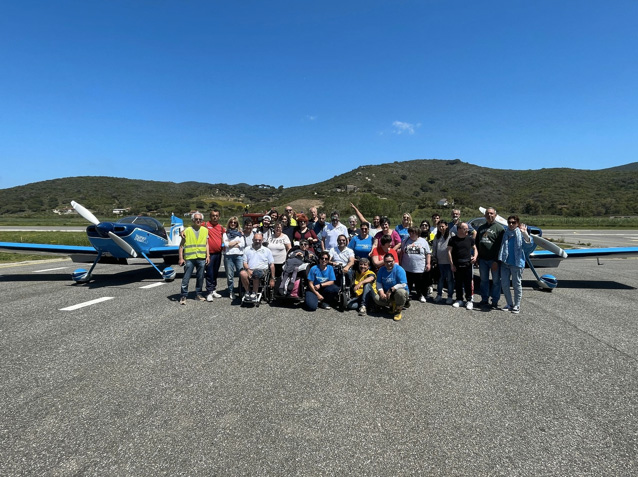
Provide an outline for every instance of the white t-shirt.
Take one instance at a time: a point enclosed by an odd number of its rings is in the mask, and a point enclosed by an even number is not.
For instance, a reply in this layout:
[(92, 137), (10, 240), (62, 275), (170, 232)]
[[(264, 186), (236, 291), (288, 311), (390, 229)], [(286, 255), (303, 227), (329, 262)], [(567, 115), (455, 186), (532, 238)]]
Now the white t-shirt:
[(279, 237), (272, 236), (268, 244), (268, 248), (271, 250), (275, 264), (282, 264), (285, 262), (287, 253), (286, 245), (290, 245), (290, 240), (287, 235), (282, 233)]

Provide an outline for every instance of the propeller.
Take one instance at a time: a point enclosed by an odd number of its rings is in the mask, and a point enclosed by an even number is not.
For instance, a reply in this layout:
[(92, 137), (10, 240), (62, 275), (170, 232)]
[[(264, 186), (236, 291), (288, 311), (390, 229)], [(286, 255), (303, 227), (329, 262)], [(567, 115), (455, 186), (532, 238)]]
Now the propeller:
[[(84, 218), (96, 226), (102, 225), (102, 227), (97, 227), (98, 231), (102, 234), (108, 230), (109, 228), (112, 229), (112, 224), (107, 222), (101, 223), (97, 217), (82, 205), (72, 200), (71, 204), (74, 209)], [(132, 257), (137, 258), (137, 253), (134, 248), (111, 230), (109, 230), (108, 235), (118, 246)]]
[(90, 222), (95, 225), (98, 225), (100, 222), (91, 212), (80, 204), (72, 200), (71, 204), (74, 209), (84, 218)]

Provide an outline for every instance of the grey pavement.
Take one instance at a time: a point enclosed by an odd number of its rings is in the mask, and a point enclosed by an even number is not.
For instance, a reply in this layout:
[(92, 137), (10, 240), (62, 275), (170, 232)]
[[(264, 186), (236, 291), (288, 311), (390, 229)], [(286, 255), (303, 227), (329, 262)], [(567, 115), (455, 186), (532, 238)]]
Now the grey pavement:
[[(525, 271), (523, 307), (519, 316), (501, 311), (469, 311), (442, 305), (414, 303), (398, 324), (381, 315), (361, 317), (324, 309), (313, 313), (289, 307), (240, 308), (225, 297), (210, 303), (195, 302), (193, 292), (186, 306), (177, 305), (179, 281), (145, 289), (140, 287), (160, 282), (147, 266), (99, 265), (91, 285), (75, 286), (68, 277), (77, 265), (67, 261), (0, 267), (0, 475), (562, 475), (636, 475), (638, 468), (638, 315), (637, 311), (638, 259), (607, 260), (599, 267), (594, 260), (565, 260), (555, 273), (560, 287), (550, 293), (534, 289), (531, 273)], [(70, 312), (61, 308), (105, 297), (112, 299)]]

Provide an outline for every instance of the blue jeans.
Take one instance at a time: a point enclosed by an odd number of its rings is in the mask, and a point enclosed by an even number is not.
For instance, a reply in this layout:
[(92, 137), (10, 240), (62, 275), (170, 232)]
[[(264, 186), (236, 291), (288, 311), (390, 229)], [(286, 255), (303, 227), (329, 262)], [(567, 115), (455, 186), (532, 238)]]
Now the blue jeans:
[(349, 301), (348, 305), (348, 309), (353, 309), (351, 310), (358, 309), (361, 305), (369, 306), (370, 304), (372, 289), (371, 283), (366, 283), (363, 288), (362, 296), (356, 296)]
[[(501, 263), (501, 280), (502, 290), (508, 305), (510, 306), (520, 307), (522, 299), (522, 280), (523, 268)], [(509, 285), (510, 285), (510, 277), (511, 275), (512, 286), (514, 290), (514, 302), (512, 298)]]
[(206, 268), (206, 289), (208, 293), (215, 291), (217, 287), (217, 277), (218, 277), (222, 254), (221, 253), (210, 253), (210, 260), (208, 265)]
[[(319, 292), (324, 298), (324, 302), (329, 304), (332, 303), (336, 303), (340, 288), (333, 284), (319, 290)], [(305, 305), (309, 311), (315, 311), (318, 307), (318, 298), (313, 292), (308, 289), (305, 293)]]
[(187, 297), (188, 293), (188, 286), (194, 267), (196, 270), (196, 294), (201, 296), (203, 283), (205, 266), (205, 259), (200, 259), (186, 260), (184, 266), (184, 273), (181, 285), (181, 297)]
[(224, 265), (226, 273), (227, 279), (227, 286), (231, 299), (233, 298), (234, 284), (234, 277), (236, 272), (239, 277), (239, 272), (243, 267), (243, 255), (237, 254), (232, 255), (224, 255)]
[(438, 282), (437, 295), (441, 296), (445, 285), (447, 282), (447, 291), (448, 297), (452, 297), (454, 289), (454, 282), (450, 264), (439, 264), (438, 266), (440, 274)]
[[(488, 303), (491, 296), (493, 306), (498, 304), (501, 292), (501, 282), (500, 263), (496, 260), (487, 260), (479, 258), (480, 284), (481, 303)], [(489, 279), (490, 271), (492, 276), (492, 284), (490, 289)], [(496, 270), (491, 269), (493, 264), (497, 266)]]

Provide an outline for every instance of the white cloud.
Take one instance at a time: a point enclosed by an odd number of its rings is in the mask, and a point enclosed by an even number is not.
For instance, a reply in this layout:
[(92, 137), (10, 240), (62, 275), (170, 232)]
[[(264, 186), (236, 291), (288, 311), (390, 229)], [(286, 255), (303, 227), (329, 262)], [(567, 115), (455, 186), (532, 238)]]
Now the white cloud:
[(317, 116), (315, 115), (306, 115), (306, 119), (310, 121), (313, 121), (317, 119)]
[(421, 126), (421, 123), (414, 124), (400, 121), (394, 121), (392, 124), (394, 129), (393, 132), (398, 135), (406, 133), (411, 135), (415, 133), (415, 129)]

